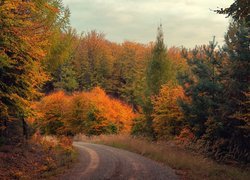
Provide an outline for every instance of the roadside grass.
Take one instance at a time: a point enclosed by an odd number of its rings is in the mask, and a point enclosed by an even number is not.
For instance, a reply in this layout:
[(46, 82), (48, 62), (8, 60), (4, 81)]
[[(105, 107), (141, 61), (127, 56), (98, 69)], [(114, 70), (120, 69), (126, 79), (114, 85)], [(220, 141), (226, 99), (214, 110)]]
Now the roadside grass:
[(201, 179), (222, 180), (226, 179), (239, 180), (248, 180), (250, 176), (249, 168), (241, 168), (231, 165), (219, 164), (216, 162), (199, 154), (190, 151), (175, 145), (173, 142), (151, 142), (146, 139), (142, 138), (135, 138), (128, 135), (104, 135), (92, 137), (88, 137), (81, 135), (75, 136), (75, 140), (88, 142), (102, 144), (119, 148), (134, 152), (159, 162), (169, 166), (175, 170), (176, 174), (180, 175), (184, 179)]

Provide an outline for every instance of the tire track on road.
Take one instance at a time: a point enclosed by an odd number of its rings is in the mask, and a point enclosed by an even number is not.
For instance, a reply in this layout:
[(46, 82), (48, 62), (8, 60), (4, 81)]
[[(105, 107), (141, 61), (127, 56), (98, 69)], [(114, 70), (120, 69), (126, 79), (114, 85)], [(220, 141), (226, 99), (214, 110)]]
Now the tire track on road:
[(79, 163), (72, 169), (66, 174), (61, 176), (60, 179), (65, 180), (76, 180), (80, 179), (87, 180), (132, 180), (175, 180), (179, 179), (172, 169), (161, 164), (144, 157), (137, 154), (120, 149), (115, 148), (103, 145), (86, 143), (82, 142), (74, 142), (74, 146), (78, 149), (79, 153)]

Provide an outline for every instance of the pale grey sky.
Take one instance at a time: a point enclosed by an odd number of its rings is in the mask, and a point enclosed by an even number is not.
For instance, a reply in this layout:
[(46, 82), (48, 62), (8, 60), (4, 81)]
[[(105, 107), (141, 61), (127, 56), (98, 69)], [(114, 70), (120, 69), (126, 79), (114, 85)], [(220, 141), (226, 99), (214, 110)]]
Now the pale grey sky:
[(71, 25), (80, 32), (87, 32), (91, 30), (96, 30), (99, 32), (103, 32), (110, 41), (118, 42), (122, 42), (125, 40), (134, 41), (142, 43), (147, 43), (151, 41), (155, 41), (157, 26), (162, 22), (165, 37), (165, 41), (168, 47), (173, 46), (180, 46), (193, 47), (196, 45), (207, 44), (214, 35), (221, 46), (230, 20), (223, 15), (219, 15), (210, 10), (219, 7), (228, 7), (234, 0), (63, 0), (64, 4), (70, 8), (71, 12)]

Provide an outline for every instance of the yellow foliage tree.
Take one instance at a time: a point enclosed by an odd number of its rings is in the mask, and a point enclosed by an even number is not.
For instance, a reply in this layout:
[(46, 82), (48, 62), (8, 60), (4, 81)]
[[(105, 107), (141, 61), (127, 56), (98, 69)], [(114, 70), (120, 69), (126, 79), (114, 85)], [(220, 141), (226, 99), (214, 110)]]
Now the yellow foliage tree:
[(160, 90), (159, 95), (152, 98), (153, 108), (153, 127), (159, 139), (168, 139), (174, 136), (179, 134), (182, 128), (183, 122), (183, 115), (180, 108), (177, 102), (179, 97), (180, 98), (184, 98), (184, 93), (182, 87), (173, 85), (170, 83), (163, 85), (161, 89)]

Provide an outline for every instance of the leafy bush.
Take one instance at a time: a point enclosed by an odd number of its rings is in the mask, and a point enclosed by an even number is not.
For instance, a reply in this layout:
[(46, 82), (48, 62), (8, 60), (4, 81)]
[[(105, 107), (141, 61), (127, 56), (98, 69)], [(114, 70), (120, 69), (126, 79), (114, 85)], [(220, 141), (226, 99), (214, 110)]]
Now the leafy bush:
[(129, 132), (131, 128), (132, 120), (135, 116), (133, 112), (131, 107), (117, 100), (111, 98), (100, 88), (98, 87), (89, 92), (76, 93), (71, 96), (69, 96), (64, 93), (60, 91), (44, 97), (41, 101), (36, 103), (34, 107), (37, 112), (37, 117), (35, 123), (42, 133), (46, 134), (61, 135), (73, 135), (79, 133), (83, 133), (87, 135), (113, 134), (120, 132)]

